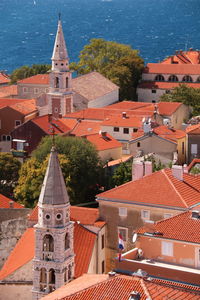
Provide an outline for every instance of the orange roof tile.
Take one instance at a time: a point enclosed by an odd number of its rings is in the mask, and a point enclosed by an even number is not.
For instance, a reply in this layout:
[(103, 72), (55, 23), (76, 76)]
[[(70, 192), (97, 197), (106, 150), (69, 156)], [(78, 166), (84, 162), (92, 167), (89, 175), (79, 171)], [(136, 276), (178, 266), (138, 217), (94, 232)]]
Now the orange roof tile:
[(0, 84), (6, 84), (10, 82), (10, 79), (8, 75), (1, 72), (0, 73)]
[(153, 132), (159, 136), (162, 137), (166, 139), (173, 140), (171, 141), (177, 142), (177, 139), (185, 137), (186, 133), (184, 131), (171, 128), (170, 128), (167, 126), (161, 125), (163, 126), (160, 126), (153, 128)]
[(28, 99), (23, 99), (7, 98), (0, 98), (0, 109), (6, 107), (6, 106), (10, 106), (21, 103), (25, 102), (24, 103), (25, 105), (26, 101), (28, 104), (28, 102), (33, 100)]
[(59, 119), (59, 121), (69, 128), (70, 128), (71, 131), (76, 125), (77, 123), (77, 120), (73, 119), (68, 119), (63, 118)]
[[(159, 221), (152, 225), (152, 232), (158, 232), (163, 234), (155, 237), (158, 238), (164, 238), (190, 242), (195, 243), (200, 243), (200, 237), (199, 233), (200, 223), (200, 219), (198, 219), (192, 218), (192, 213), (193, 212), (189, 211), (177, 215), (170, 218)], [(144, 226), (138, 230), (138, 233), (143, 234), (148, 230)], [(149, 233), (149, 228), (148, 231)]]
[(178, 63), (181, 64), (199, 64), (200, 62), (200, 52), (195, 50), (183, 51), (179, 50), (181, 51), (177, 51), (175, 55), (169, 57), (163, 60), (161, 63), (166, 64)]
[(7, 86), (3, 86), (1, 87), (0, 85), (0, 98), (3, 98), (11, 96), (17, 96), (17, 85), (9, 85)]
[(178, 102), (159, 102), (158, 104), (157, 102), (158, 111), (160, 115), (167, 116), (171, 116), (177, 109), (183, 105), (182, 103)]
[(187, 133), (194, 134), (200, 134), (200, 124), (195, 124), (197, 125), (189, 125), (186, 129), (186, 133), (189, 134)]
[(110, 161), (107, 163), (108, 167), (114, 166), (124, 162), (130, 161), (129, 160), (134, 156), (130, 155), (125, 155), (127, 156), (123, 156), (119, 159)]
[(173, 176), (171, 169), (166, 169), (150, 174), (152, 175), (144, 176), (141, 180), (131, 181), (122, 185), (97, 195), (97, 201), (102, 201), (100, 200), (123, 202), (138, 204), (143, 205), (150, 205), (162, 207), (173, 207), (185, 209), (197, 204), (200, 203), (200, 193), (191, 186), (186, 183), (188, 182), (180, 181)]
[(71, 128), (70, 128), (64, 124), (66, 122), (61, 122), (61, 119), (53, 119), (51, 124), (50, 125), (48, 115), (44, 115), (33, 119), (31, 121), (37, 125), (39, 127), (45, 132), (48, 134), (51, 134), (52, 132), (51, 128), (53, 127), (55, 131), (55, 134), (60, 134), (68, 132)]
[(145, 107), (147, 107), (152, 104), (150, 103), (139, 102), (129, 101), (121, 101), (123, 102), (118, 102), (114, 104), (110, 105), (105, 108), (110, 109), (118, 109), (126, 111), (129, 110), (141, 109)]
[(145, 69), (144, 68), (144, 73), (159, 74), (179, 74), (186, 75), (184, 74), (195, 75), (199, 75), (200, 73), (200, 64), (194, 64), (196, 65), (190, 64), (171, 64), (153, 63), (148, 63)]
[(141, 137), (144, 136), (144, 131), (141, 129), (140, 128), (137, 132), (133, 132), (132, 137), (133, 140)]
[(18, 84), (34, 84), (49, 85), (49, 74), (38, 74), (33, 76), (32, 76), (18, 81)]
[[(35, 242), (34, 228), (28, 228), (22, 236), (9, 256), (0, 272), (0, 280), (2, 280), (23, 266), (34, 258)], [(76, 223), (74, 225), (74, 241), (75, 263), (75, 277), (81, 276), (83, 273), (87, 273), (91, 258), (96, 236), (95, 234), (82, 226)]]
[(24, 208), (24, 206), (17, 202), (13, 201), (13, 200), (8, 198), (1, 194), (0, 195), (0, 208), (10, 208), (10, 202), (14, 203), (13, 204), (13, 208)]
[(22, 102), (18, 102), (11, 105), (9, 106), (13, 109), (17, 111), (18, 111), (24, 115), (26, 115), (30, 114), (34, 112), (37, 112), (36, 101), (35, 99), (29, 99), (31, 100), (27, 100)]
[(127, 117), (125, 118), (122, 117), (122, 115), (114, 115), (107, 118), (102, 122), (102, 126), (114, 126), (125, 127), (129, 127), (133, 128), (134, 127), (138, 128), (141, 127), (143, 117), (141, 116), (131, 116), (127, 114)]
[(119, 141), (115, 140), (112, 136), (107, 133), (104, 135), (98, 133), (96, 134), (86, 136), (87, 140), (94, 144), (97, 150), (100, 151), (111, 149), (118, 148), (122, 147), (122, 145)]
[(193, 83), (189, 82), (170, 82), (164, 81), (160, 82), (154, 81), (143, 81), (145, 82), (141, 82), (138, 86), (138, 88), (147, 89), (159, 89), (170, 90), (180, 86), (181, 85), (186, 85), (192, 88), (200, 88), (200, 83), (198, 82)]
[(4, 265), (0, 271), (0, 280), (2, 280), (20, 268), (25, 264), (32, 260), (34, 256), (35, 244), (34, 228), (28, 228), (22, 236), (9, 256), (6, 261)]
[(100, 130), (100, 126), (102, 122), (98, 122), (83, 120), (79, 120), (79, 121), (75, 127), (70, 133), (76, 136), (84, 136), (98, 133)]

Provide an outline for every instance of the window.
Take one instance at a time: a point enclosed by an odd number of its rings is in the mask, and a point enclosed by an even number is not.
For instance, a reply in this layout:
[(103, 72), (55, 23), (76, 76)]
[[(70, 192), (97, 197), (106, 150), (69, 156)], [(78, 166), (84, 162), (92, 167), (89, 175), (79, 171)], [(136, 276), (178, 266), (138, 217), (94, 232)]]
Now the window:
[(152, 93), (156, 93), (156, 90), (154, 89), (153, 88)]
[(59, 78), (57, 76), (55, 79), (55, 88), (59, 88)]
[(197, 154), (197, 144), (191, 144), (191, 153), (193, 154)]
[(28, 92), (28, 88), (27, 87), (23, 87), (23, 93), (27, 93)]
[(149, 220), (150, 218), (150, 211), (148, 210), (142, 210), (141, 213), (141, 218), (145, 220)]
[(170, 90), (165, 90), (167, 91), (164, 93), (169, 94), (172, 92)]
[(137, 132), (138, 130), (139, 129), (135, 128), (134, 127), (133, 132)]
[(191, 76), (187, 75), (185, 75), (182, 80), (184, 82), (192, 82), (193, 81)]
[(58, 113), (58, 108), (54, 108), (54, 112), (57, 113)]
[(9, 135), (7, 135), (6, 138), (7, 141), (11, 141), (11, 136)]
[(68, 78), (66, 78), (66, 88), (68, 88)]
[(102, 261), (102, 275), (105, 271), (105, 263), (106, 262)]
[(119, 132), (119, 127), (114, 127), (113, 131), (114, 129), (114, 132)]
[(0, 130), (1, 128), (1, 119), (0, 121)]
[(38, 88), (34, 88), (34, 93), (37, 94), (39, 93), (39, 89)]
[(184, 155), (184, 142), (182, 142), (182, 155)]
[(119, 216), (127, 216), (127, 208), (121, 207), (119, 209)]
[(137, 147), (140, 147), (140, 142), (137, 142)]
[(178, 81), (178, 77), (175, 75), (170, 75), (168, 79), (168, 81), (173, 82), (177, 82)]
[(20, 124), (21, 126), (21, 120), (15, 120), (15, 127), (19, 126)]
[(160, 75), (156, 75), (155, 77), (155, 81), (165, 81), (164, 76), (159, 74)]
[(43, 241), (43, 251), (49, 252), (53, 252), (54, 250), (54, 240), (52, 236), (48, 234), (44, 236)]
[(165, 219), (169, 218), (173, 216), (171, 213), (164, 213), (164, 219)]
[(69, 248), (70, 246), (69, 238), (69, 234), (67, 233), (66, 232), (65, 239), (65, 250)]
[(56, 218), (57, 220), (61, 220), (62, 218), (62, 214), (58, 213), (56, 216)]
[(197, 79), (197, 82), (200, 82), (200, 75)]
[(22, 142), (17, 142), (16, 145), (17, 143), (16, 148), (18, 150), (24, 150), (24, 143)]
[(123, 131), (124, 134), (129, 134), (129, 128), (124, 128)]
[(162, 241), (161, 243), (161, 247), (162, 255), (169, 256), (173, 256), (173, 243), (171, 242)]
[(128, 229), (123, 227), (118, 227), (118, 235), (121, 234), (123, 240), (125, 243), (128, 239)]
[(105, 245), (105, 238), (104, 233), (101, 237), (101, 249), (104, 249)]
[(6, 141), (6, 135), (2, 135), (2, 141)]

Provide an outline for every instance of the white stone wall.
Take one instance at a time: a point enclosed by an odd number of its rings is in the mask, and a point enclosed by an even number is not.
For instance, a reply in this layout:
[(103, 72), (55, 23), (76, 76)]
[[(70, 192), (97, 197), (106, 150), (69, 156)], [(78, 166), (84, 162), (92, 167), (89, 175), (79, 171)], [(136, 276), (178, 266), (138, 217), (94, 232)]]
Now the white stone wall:
[[(166, 90), (162, 89), (155, 89), (141, 88), (137, 88), (138, 101), (141, 102), (154, 102), (152, 101), (158, 102), (161, 96), (166, 93)], [(156, 93), (152, 93), (152, 90), (156, 90)]]
[(182, 82), (184, 76), (186, 75), (190, 75), (192, 78), (194, 83), (195, 81), (196, 83), (198, 76), (199, 78), (200, 73), (199, 75), (181, 74), (177, 74), (179, 75), (173, 74), (169, 74), (159, 73), (155, 74), (149, 73), (143, 73), (142, 76), (142, 80), (147, 81), (155, 81), (155, 76), (159, 74), (164, 76), (165, 81), (168, 81), (169, 77), (169, 76), (174, 75), (176, 75), (178, 79), (179, 82)]
[(49, 88), (48, 85), (44, 85), (40, 84), (41, 85), (31, 84), (27, 84), (19, 83), (17, 86), (18, 98), (25, 99), (30, 99), (39, 97), (41, 94), (46, 93), (47, 93)]
[(31, 294), (32, 285), (22, 284), (0, 284), (0, 299), (5, 300), (15, 300), (13, 299), (22, 300), (31, 300), (32, 298), (32, 292)]
[(7, 277), (6, 276), (5, 281), (10, 282), (14, 281), (25, 282), (32, 282), (33, 280), (33, 262), (31, 259), (28, 263), (24, 264), (21, 268), (17, 269), (17, 270)]
[(88, 102), (88, 108), (94, 108), (103, 107), (114, 103), (118, 101), (119, 99), (119, 90), (114, 90), (114, 91), (105, 95), (94, 100)]
[(122, 157), (122, 146), (117, 148), (112, 149), (108, 149), (101, 151), (98, 152), (100, 157), (103, 162), (104, 162), (112, 158), (113, 160), (118, 159)]
[[(129, 141), (132, 137), (133, 132), (133, 128), (137, 128), (135, 127), (119, 127), (119, 132), (115, 132), (114, 130), (114, 126), (107, 126), (103, 125), (105, 126), (101, 126), (101, 131), (104, 132), (104, 131), (108, 133), (114, 138), (117, 140), (121, 141), (121, 140), (125, 141)], [(129, 128), (129, 132), (128, 134), (124, 134), (123, 131), (124, 128)]]

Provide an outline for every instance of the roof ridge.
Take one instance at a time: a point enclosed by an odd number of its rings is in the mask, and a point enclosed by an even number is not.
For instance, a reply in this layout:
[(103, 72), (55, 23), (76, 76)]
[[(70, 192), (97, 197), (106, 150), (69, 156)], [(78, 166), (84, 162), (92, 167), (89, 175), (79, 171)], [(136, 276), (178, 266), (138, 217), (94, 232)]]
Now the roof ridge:
[(187, 204), (181, 195), (177, 190), (173, 183), (165, 172), (166, 169), (162, 169), (161, 171), (165, 176), (168, 181), (179, 197), (185, 206), (187, 209), (188, 207), (188, 205)]
[(152, 300), (152, 296), (151, 298), (150, 294), (148, 290), (148, 288), (145, 284), (145, 281), (142, 279), (140, 279), (140, 283), (143, 289), (145, 294), (147, 297), (147, 299)]
[(169, 220), (174, 219), (180, 216), (181, 215), (186, 214), (190, 211), (188, 210), (189, 211), (182, 212), (168, 218), (159, 220), (160, 221), (156, 221), (155, 225), (154, 223), (155, 227), (159, 222), (159, 224), (165, 222), (167, 222)]

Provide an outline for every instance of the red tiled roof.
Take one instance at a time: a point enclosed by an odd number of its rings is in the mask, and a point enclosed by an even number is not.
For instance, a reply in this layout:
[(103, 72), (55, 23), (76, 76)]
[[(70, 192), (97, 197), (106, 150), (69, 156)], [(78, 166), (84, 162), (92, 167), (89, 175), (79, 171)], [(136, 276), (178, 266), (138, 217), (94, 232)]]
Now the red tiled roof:
[(87, 140), (94, 144), (97, 150), (100, 151), (111, 149), (118, 148), (122, 147), (122, 145), (119, 141), (115, 140), (112, 136), (107, 133), (105, 133), (104, 137), (103, 135), (98, 133), (96, 134), (86, 136)]
[(10, 85), (6, 86), (2, 86), (2, 88), (0, 85), (0, 98), (3, 98), (11, 96), (16, 96), (17, 94), (17, 85)]
[(105, 108), (110, 109), (117, 109), (126, 111), (128, 110), (143, 109), (145, 107), (147, 107), (152, 104), (150, 103), (139, 102), (129, 101), (121, 101), (123, 102), (118, 102), (114, 104), (110, 105)]
[(200, 64), (194, 64), (196, 65), (190, 64), (171, 64), (153, 63), (148, 63), (145, 69), (144, 68), (144, 73), (161, 74), (177, 74), (186, 75), (184, 74), (193, 75), (199, 75), (200, 73)]
[(36, 101), (35, 99), (30, 99), (32, 100), (27, 100), (22, 102), (18, 102), (11, 105), (9, 106), (12, 108), (17, 111), (18, 111), (24, 115), (28, 115), (34, 112), (37, 112)]
[(159, 102), (157, 105), (159, 114), (165, 116), (171, 116), (177, 109), (183, 105), (182, 103), (178, 102)]
[(144, 131), (141, 129), (140, 128), (137, 132), (133, 132), (132, 137), (133, 140), (141, 137), (144, 136)]
[(49, 123), (48, 115), (44, 115), (33, 119), (31, 121), (37, 125), (39, 127), (45, 132), (48, 134), (51, 134), (51, 130), (52, 126), (53, 126), (54, 130), (55, 130), (55, 134), (60, 134), (68, 132), (70, 129), (69, 127), (64, 124), (64, 122), (60, 122), (62, 121), (60, 119), (56, 120), (52, 120), (52, 125)]
[(6, 106), (10, 106), (21, 103), (23, 103), (25, 104), (23, 105), (27, 105), (24, 103), (28, 103), (30, 103), (28, 102), (33, 100), (27, 99), (23, 99), (7, 98), (0, 98), (0, 109), (6, 107)]
[(98, 133), (100, 130), (100, 128), (101, 122), (97, 122), (84, 120), (80, 120), (75, 127), (70, 133), (76, 136), (84, 136)]
[(154, 81), (143, 81), (145, 82), (141, 82), (138, 86), (138, 88), (147, 89), (159, 89), (170, 90), (180, 86), (181, 85), (186, 85), (192, 88), (200, 88), (200, 84), (199, 82), (195, 83), (187, 82), (172, 82), (164, 81), (160, 82)]
[(163, 126), (160, 126), (153, 128), (153, 132), (159, 136), (164, 138), (167, 139), (177, 142), (177, 139), (185, 137), (185, 135), (186, 135), (184, 131), (171, 128), (170, 128), (167, 126), (161, 125)]
[[(152, 232), (156, 231), (162, 233), (162, 235), (159, 235), (159, 238), (164, 238), (176, 240), (185, 241), (195, 243), (200, 243), (200, 237), (199, 233), (200, 223), (200, 219), (198, 219), (192, 218), (192, 214), (191, 210), (186, 212), (182, 213), (167, 219), (162, 220), (152, 225)], [(145, 226), (138, 230), (138, 233), (143, 234), (145, 234), (146, 230)], [(158, 238), (158, 236), (155, 237)], [(149, 233), (149, 228), (148, 231)]]
[(1, 194), (0, 195), (0, 208), (10, 208), (10, 202), (14, 203), (13, 204), (13, 208), (23, 208), (25, 207), (17, 202), (13, 201), (13, 200), (8, 198)]
[[(180, 283), (171, 283), (161, 280), (157, 282), (152, 279), (151, 281), (131, 276), (120, 275), (116, 275), (110, 278), (102, 278), (102, 275), (99, 275), (99, 282), (94, 282), (98, 280), (95, 277), (95, 281), (91, 282), (89, 275), (85, 275), (80, 278), (62, 287), (50, 294), (41, 299), (48, 300), (119, 300), (129, 300), (130, 298), (131, 292), (135, 291), (139, 293), (141, 297), (141, 300), (153, 299), (158, 300), (162, 300), (166, 299), (175, 300), (179, 299), (198, 300), (200, 299), (199, 289), (192, 286), (179, 284)], [(89, 281), (90, 285), (85, 283)]]
[[(173, 176), (171, 169), (166, 169), (153, 173), (151, 175), (145, 176), (139, 180), (129, 182), (117, 187), (97, 195), (97, 201), (106, 200), (113, 200), (120, 202), (125, 202), (138, 204), (143, 205), (147, 204), (149, 205), (169, 207), (175, 207), (184, 209), (200, 203), (200, 193), (191, 186), (186, 183), (188, 182), (180, 181)], [(188, 180), (185, 176), (183, 180)]]
[(34, 84), (49, 85), (49, 74), (38, 74), (33, 76), (32, 76), (18, 81), (18, 84)]
[[(9, 256), (0, 272), (0, 280), (4, 279), (23, 266), (34, 258), (35, 242), (34, 228), (28, 228), (22, 236)], [(91, 258), (96, 236), (94, 233), (86, 229), (82, 226), (76, 223), (74, 225), (74, 241), (75, 263), (75, 277), (81, 276), (83, 273), (87, 273)]]
[(189, 125), (186, 129), (186, 133), (189, 134), (187, 133), (194, 134), (200, 134), (200, 124), (195, 124), (197, 125)]
[(127, 114), (127, 117), (125, 118), (122, 117), (122, 115), (114, 115), (107, 118), (102, 122), (102, 126), (114, 126), (125, 127), (129, 127), (133, 128), (134, 127), (138, 128), (141, 127), (143, 117), (139, 116), (131, 116)]
[(167, 64), (177, 63), (182, 64), (199, 64), (200, 62), (200, 52), (198, 51), (192, 50), (188, 50), (190, 51), (177, 51), (177, 53), (176, 54), (165, 59), (160, 63)]
[(34, 255), (35, 245), (35, 241), (34, 228), (28, 228), (22, 236), (11, 253), (10, 254), (0, 272), (0, 280), (2, 280), (20, 268), (31, 260), (33, 259)]
[(10, 82), (10, 80), (9, 76), (1, 72), (0, 73), (0, 84), (6, 84)]
[(121, 163), (129, 161), (133, 156), (131, 155), (125, 155), (127, 156), (123, 156), (119, 159), (110, 161), (107, 163), (108, 167), (115, 166), (115, 165), (119, 165)]

